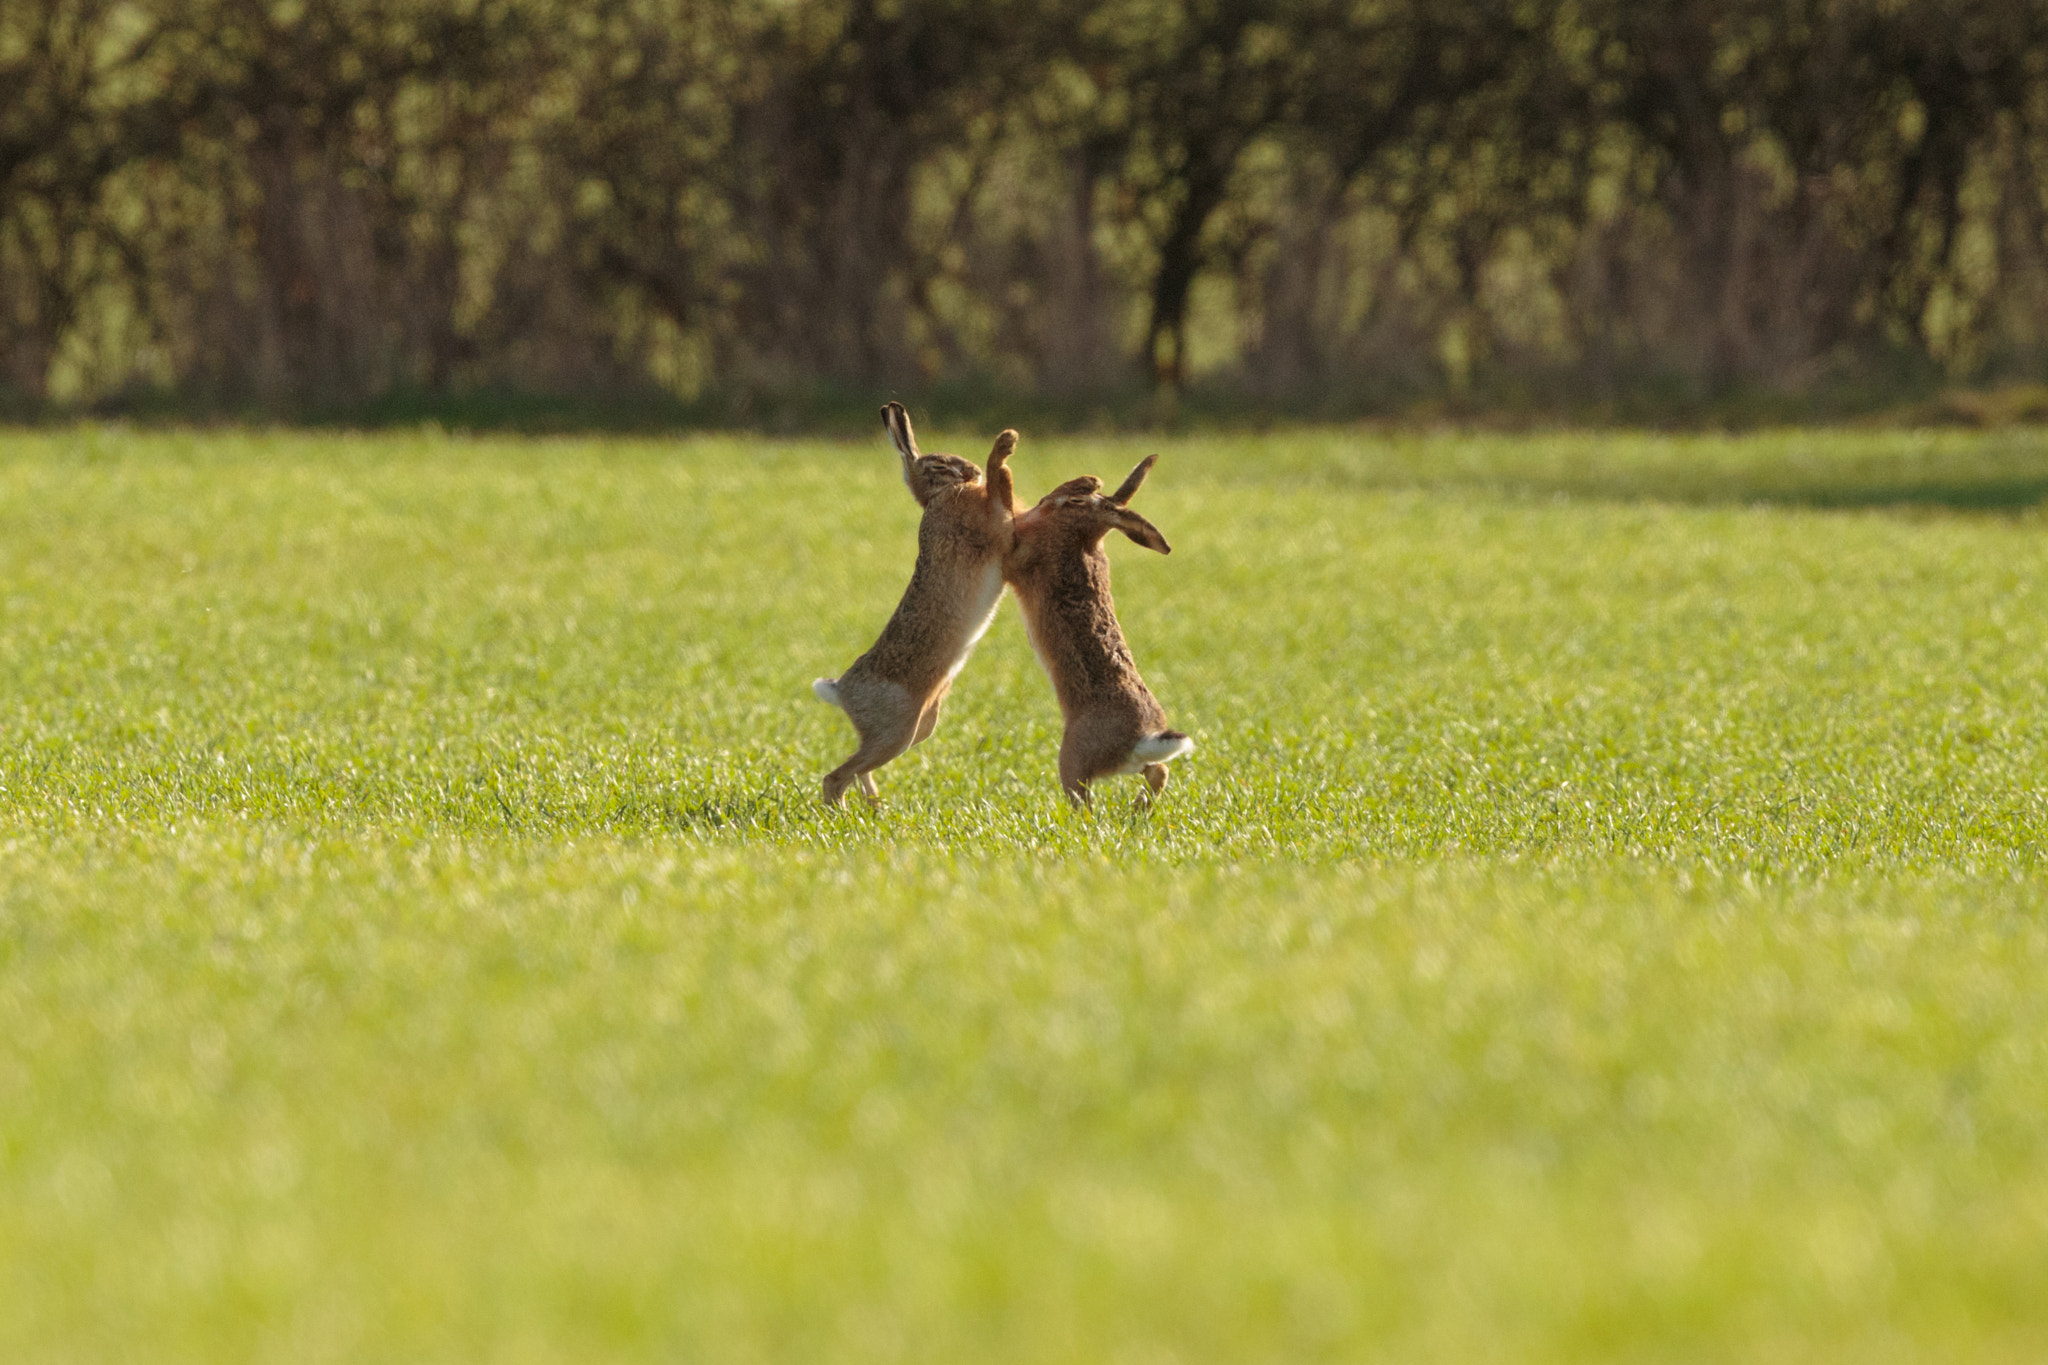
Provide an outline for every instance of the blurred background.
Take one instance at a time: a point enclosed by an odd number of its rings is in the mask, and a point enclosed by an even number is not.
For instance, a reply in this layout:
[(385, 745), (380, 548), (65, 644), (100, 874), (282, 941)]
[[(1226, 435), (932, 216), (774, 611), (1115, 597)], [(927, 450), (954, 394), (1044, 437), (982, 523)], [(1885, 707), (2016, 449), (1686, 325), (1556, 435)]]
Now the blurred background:
[(878, 394), (1117, 422), (1205, 410), (1310, 417), (1520, 410), (1636, 420), (1718, 411), (1838, 415), (1980, 390), (2047, 411), (2048, 267), (2048, 5), (2034, 0), (736, 0), (5, 0), (0, 3), (0, 409), (17, 417), (82, 409), (298, 417), (549, 412), (797, 422), (871, 410)]

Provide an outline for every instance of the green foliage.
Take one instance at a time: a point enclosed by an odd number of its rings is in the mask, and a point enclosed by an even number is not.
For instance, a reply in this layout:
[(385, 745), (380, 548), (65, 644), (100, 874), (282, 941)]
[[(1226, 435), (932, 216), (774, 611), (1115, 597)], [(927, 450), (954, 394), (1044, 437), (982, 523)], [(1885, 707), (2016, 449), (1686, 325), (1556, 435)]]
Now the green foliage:
[[(1053, 779), (1058, 715), (1010, 606), (972, 659), (932, 740), (881, 772), (882, 806), (821, 810), (814, 787), (852, 735), (806, 688), (865, 648), (906, 579), (916, 517), (880, 442), (515, 440), (73, 430), (0, 440), (0, 1355), (9, 1360), (940, 1359), (2026, 1359), (2048, 1325), (2043, 890), (2047, 439), (1946, 433), (1377, 438), (1343, 431), (1171, 442), (1143, 495), (1174, 555), (1112, 547), (1121, 615), (1147, 679), (1199, 745), (1149, 816), (1111, 785), (1093, 817), (1067, 811)], [(1118, 473), (1148, 446), (1027, 438), (1016, 463), (1027, 496), (1077, 472)], [(928, 444), (975, 452), (978, 435), (932, 430)]]
[(655, 392), (729, 405), (809, 387), (987, 385), (1069, 404), (1210, 381), (1296, 415), (1346, 413), (1422, 392), (1464, 400), (1520, 384), (1589, 401), (1635, 392), (1805, 391), (1881, 381), (1900, 361), (1949, 378), (2039, 377), (2048, 295), (2048, 12), (2033, 0), (1673, 0), (1513, 3), (1508, 0), (899, 0), (585, 0), (16, 0), (0, 10), (0, 403), (30, 413), (166, 393), (186, 411), (360, 412), (407, 393), (535, 392), (594, 402)]

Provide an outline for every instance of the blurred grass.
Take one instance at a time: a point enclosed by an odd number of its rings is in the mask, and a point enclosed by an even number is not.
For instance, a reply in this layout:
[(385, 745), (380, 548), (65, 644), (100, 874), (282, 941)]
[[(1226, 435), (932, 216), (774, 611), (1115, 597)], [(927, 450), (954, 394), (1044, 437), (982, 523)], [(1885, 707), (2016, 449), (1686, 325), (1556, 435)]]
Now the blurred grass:
[[(1175, 555), (1112, 546), (1126, 631), (1155, 690), (1201, 744), (1154, 815), (1068, 813), (1052, 776), (1059, 717), (1010, 607), (980, 647), (931, 742), (881, 773), (881, 809), (819, 810), (815, 780), (851, 747), (850, 729), (807, 690), (867, 646), (907, 577), (916, 517), (880, 442), (514, 440), (86, 429), (0, 436), (0, 1356), (10, 1360), (594, 1360), (2033, 1359), (2048, 1340), (2048, 925), (2044, 925), (2043, 435), (1777, 432), (1749, 438), (1378, 436), (1336, 430), (1172, 440), (1141, 497)], [(1081, 471), (1116, 477), (1156, 442), (1033, 438), (1016, 460), (1027, 497)], [(935, 428), (926, 445), (981, 457), (987, 436)]]

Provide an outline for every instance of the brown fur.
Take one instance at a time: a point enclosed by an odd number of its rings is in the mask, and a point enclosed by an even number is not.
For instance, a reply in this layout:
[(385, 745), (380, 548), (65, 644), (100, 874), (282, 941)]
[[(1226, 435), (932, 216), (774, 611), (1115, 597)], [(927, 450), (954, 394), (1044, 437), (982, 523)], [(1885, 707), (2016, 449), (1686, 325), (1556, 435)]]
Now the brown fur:
[(885, 406), (883, 417), (901, 456), (905, 483), (923, 508), (917, 558), (909, 586), (876, 643), (836, 680), (821, 680), (818, 692), (844, 709), (860, 736), (857, 751), (823, 780), (824, 801), (837, 805), (848, 786), (858, 783), (868, 797), (876, 795), (871, 772), (933, 733), (943, 700), (971, 648), (992, 619), (1002, 591), (1000, 565), (1010, 546), (1015, 509), (1011, 474), (1006, 463), (1018, 440), (1009, 429), (997, 436), (985, 476), (973, 463), (953, 455), (919, 453), (907, 413), (899, 403)]
[(1066, 724), (1060, 752), (1060, 781), (1072, 801), (1087, 803), (1090, 781), (1124, 771), (1142, 771), (1152, 795), (1161, 792), (1168, 776), (1164, 762), (1143, 762), (1137, 750), (1144, 740), (1163, 748), (1190, 741), (1167, 728), (1165, 712), (1139, 674), (1116, 615), (1103, 539), (1112, 528), (1162, 554), (1171, 548), (1153, 524), (1123, 506), (1139, 487), (1156, 456), (1142, 462), (1114, 495), (1100, 495), (1101, 481), (1087, 476), (1059, 486), (1015, 520), (1012, 550), (1004, 563), (1004, 575), (1018, 596), (1033, 644), (1054, 685)]

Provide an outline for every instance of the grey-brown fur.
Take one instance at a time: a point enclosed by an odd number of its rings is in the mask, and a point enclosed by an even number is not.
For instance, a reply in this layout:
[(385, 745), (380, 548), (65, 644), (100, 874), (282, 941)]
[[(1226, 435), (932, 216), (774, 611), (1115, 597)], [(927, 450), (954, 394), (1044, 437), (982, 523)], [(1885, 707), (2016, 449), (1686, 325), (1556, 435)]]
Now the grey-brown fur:
[(823, 799), (837, 805), (848, 786), (858, 783), (865, 795), (876, 796), (872, 772), (931, 734), (954, 676), (993, 616), (1002, 591), (1001, 563), (1010, 546), (1015, 511), (1011, 475), (1006, 463), (1018, 440), (1008, 429), (995, 438), (986, 476), (971, 462), (952, 455), (919, 453), (908, 416), (901, 404), (891, 403), (881, 411), (901, 458), (905, 483), (923, 508), (917, 559), (908, 588), (875, 644), (835, 680), (820, 680), (814, 687), (820, 697), (841, 706), (855, 726), (861, 743), (853, 755), (824, 778)]
[(1015, 520), (1012, 546), (1003, 573), (1020, 600), (1033, 645), (1053, 683), (1066, 722), (1060, 753), (1060, 783), (1074, 802), (1087, 803), (1091, 781), (1115, 773), (1142, 772), (1153, 796), (1162, 791), (1167, 779), (1165, 761), (1193, 747), (1185, 735), (1167, 728), (1166, 714), (1140, 676), (1116, 616), (1103, 540), (1112, 528), (1164, 555), (1171, 549), (1155, 526), (1125, 506), (1155, 460), (1156, 455), (1143, 461), (1112, 496), (1102, 496), (1100, 479), (1085, 477), (1064, 483)]

